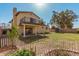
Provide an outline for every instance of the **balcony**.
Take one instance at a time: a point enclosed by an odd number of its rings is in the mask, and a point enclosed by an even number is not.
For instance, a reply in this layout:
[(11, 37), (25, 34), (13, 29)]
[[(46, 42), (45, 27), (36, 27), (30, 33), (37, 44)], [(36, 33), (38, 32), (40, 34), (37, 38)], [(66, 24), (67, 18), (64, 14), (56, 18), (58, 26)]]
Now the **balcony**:
[(25, 24), (32, 24), (39, 25), (40, 24), (39, 20), (33, 19), (35, 18), (25, 19), (26, 18), (20, 20), (20, 25)]

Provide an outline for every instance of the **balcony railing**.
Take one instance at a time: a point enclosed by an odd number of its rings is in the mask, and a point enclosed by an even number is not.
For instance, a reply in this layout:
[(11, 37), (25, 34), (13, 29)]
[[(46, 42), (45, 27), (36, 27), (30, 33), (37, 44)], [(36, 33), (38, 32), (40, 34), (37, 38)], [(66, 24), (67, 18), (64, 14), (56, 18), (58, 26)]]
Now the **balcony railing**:
[(42, 24), (39, 22), (40, 21), (32, 18), (30, 18), (28, 22), (26, 19), (22, 19), (20, 22), (20, 25), (25, 24)]

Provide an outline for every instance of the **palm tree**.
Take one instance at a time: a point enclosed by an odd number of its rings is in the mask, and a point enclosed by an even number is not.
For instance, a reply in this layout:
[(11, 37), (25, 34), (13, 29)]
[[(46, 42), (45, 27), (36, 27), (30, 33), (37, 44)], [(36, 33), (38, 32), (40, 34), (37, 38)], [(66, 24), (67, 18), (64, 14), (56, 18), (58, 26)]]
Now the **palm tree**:
[(18, 29), (16, 27), (12, 27), (11, 31), (7, 31), (9, 32), (7, 34), (11, 42), (12, 47), (13, 49), (14, 44), (14, 40), (17, 39), (18, 39), (19, 35)]

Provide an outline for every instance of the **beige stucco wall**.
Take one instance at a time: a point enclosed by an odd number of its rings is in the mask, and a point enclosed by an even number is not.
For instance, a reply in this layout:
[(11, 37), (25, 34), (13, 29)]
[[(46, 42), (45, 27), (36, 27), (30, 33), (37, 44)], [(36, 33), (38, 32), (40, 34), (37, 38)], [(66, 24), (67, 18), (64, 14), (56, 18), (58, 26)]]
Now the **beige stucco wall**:
[[(33, 34), (42, 33), (44, 33), (46, 30), (45, 26), (41, 26), (37, 25), (32, 28), (33, 30)], [(19, 32), (23, 32), (23, 26), (20, 26), (20, 30), (22, 31)]]
[(22, 17), (27, 17), (29, 20), (32, 16), (32, 18), (39, 20), (39, 18), (31, 13), (20, 13), (17, 17), (17, 25), (19, 25), (20, 21), (20, 19), (24, 18)]
[[(31, 13), (20, 13), (14, 18), (15, 22), (13, 22), (17, 24), (15, 25), (19, 28), (17, 29), (20, 29), (20, 32), (23, 32), (23, 26), (21, 26), (19, 25), (20, 21), (20, 19), (24, 18), (22, 17), (27, 17), (26, 21), (27, 19), (29, 21), (30, 18), (33, 18), (37, 20), (38, 23), (39, 21), (38, 22), (39, 18), (33, 14)], [(34, 34), (46, 32), (44, 31), (46, 30), (44, 26), (42, 28), (42, 25), (38, 25), (37, 27), (37, 25), (33, 27), (33, 32)], [(28, 26), (27, 24), (26, 26)]]
[(46, 27), (44, 26), (38, 26), (34, 28), (33, 33), (44, 33), (46, 31)]

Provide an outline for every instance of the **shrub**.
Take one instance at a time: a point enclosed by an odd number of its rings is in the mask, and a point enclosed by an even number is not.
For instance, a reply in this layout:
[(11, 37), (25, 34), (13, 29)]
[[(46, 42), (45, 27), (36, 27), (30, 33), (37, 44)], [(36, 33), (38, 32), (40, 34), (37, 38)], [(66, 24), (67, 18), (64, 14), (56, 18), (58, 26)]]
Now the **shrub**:
[(79, 33), (79, 30), (76, 32)]
[(78, 33), (76, 29), (61, 29), (60, 32), (63, 33)]
[(60, 31), (61, 33), (61, 29), (57, 28), (55, 28), (55, 32), (59, 33)]
[(33, 52), (28, 50), (22, 49), (24, 50), (19, 50), (12, 54), (8, 54), (11, 56), (34, 56), (36, 54)]

